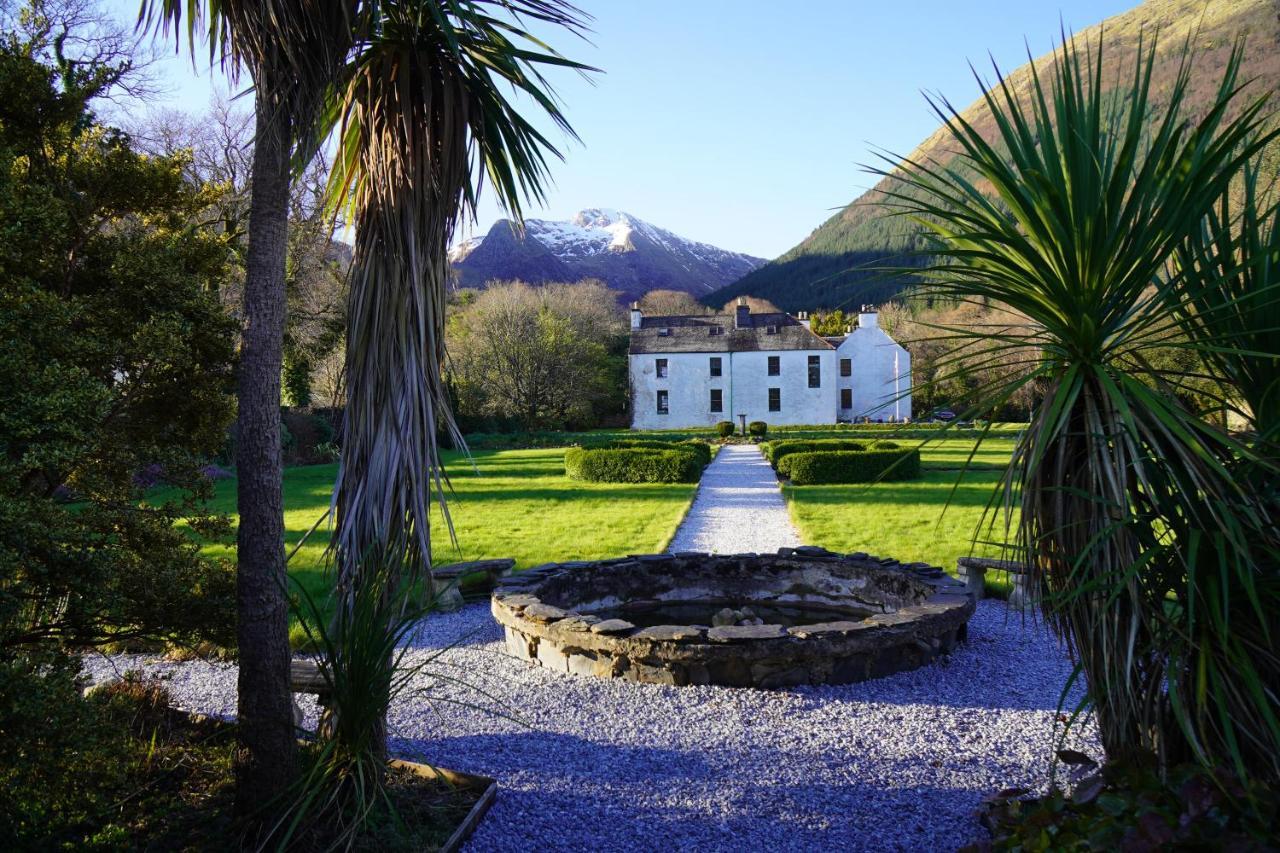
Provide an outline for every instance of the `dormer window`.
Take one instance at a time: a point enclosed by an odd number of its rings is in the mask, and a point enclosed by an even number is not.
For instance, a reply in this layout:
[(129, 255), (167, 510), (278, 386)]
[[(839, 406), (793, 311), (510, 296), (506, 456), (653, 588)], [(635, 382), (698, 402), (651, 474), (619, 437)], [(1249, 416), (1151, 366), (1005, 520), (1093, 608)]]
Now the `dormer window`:
[(723, 335), (724, 331), (723, 327), (719, 326), (709, 326), (709, 336), (718, 336)]
[(778, 332), (778, 326), (774, 325), (771, 325), (766, 327), (766, 333), (769, 335), (776, 335)]
[(658, 329), (658, 336), (663, 337), (669, 337), (671, 333), (671, 329), (668, 327), (663, 327)]

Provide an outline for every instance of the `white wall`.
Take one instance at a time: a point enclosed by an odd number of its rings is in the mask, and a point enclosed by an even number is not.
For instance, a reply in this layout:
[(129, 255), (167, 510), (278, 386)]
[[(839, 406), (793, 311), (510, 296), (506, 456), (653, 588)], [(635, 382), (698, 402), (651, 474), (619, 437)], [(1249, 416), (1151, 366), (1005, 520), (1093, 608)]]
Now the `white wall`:
[[(839, 409), (840, 421), (868, 417), (872, 420), (903, 420), (911, 418), (911, 377), (910, 354), (878, 326), (876, 313), (859, 314), (858, 324), (835, 352), (837, 368), (839, 359), (852, 358), (852, 376), (838, 378), (839, 387), (852, 389), (852, 409)], [(838, 393), (835, 405), (839, 405)]]
[[(748, 422), (758, 420), (777, 425), (834, 423), (836, 408), (836, 352), (829, 350), (768, 352), (649, 354), (629, 356), (634, 429), (656, 429), (710, 426), (721, 420), (730, 420), (738, 424), (738, 413), (746, 413)], [(821, 387), (808, 388), (808, 358), (812, 354), (820, 358)], [(711, 387), (723, 389), (723, 413), (712, 413), (709, 409)], [(669, 390), (669, 414), (661, 415), (656, 412), (656, 392), (659, 388)], [(781, 412), (768, 412), (768, 388), (780, 388)], [(723, 376), (714, 378), (709, 376), (709, 360), (713, 355), (721, 358)], [(779, 356), (780, 376), (767, 376), (768, 356)], [(668, 363), (668, 377), (663, 379), (656, 378), (656, 361), (664, 357)]]

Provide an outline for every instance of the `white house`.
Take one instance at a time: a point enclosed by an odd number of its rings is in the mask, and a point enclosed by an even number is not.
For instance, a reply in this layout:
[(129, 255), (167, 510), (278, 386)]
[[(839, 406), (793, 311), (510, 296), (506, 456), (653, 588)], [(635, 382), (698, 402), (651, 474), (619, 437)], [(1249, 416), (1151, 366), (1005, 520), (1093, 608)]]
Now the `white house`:
[(844, 338), (823, 339), (810, 331), (808, 320), (783, 313), (752, 313), (741, 299), (733, 315), (645, 317), (636, 305), (632, 306), (629, 358), (633, 430), (709, 426), (723, 420), (763, 421), (775, 425), (825, 424), (864, 418), (887, 421), (910, 419), (910, 355), (876, 326), (876, 314), (868, 310), (859, 315), (859, 327)]

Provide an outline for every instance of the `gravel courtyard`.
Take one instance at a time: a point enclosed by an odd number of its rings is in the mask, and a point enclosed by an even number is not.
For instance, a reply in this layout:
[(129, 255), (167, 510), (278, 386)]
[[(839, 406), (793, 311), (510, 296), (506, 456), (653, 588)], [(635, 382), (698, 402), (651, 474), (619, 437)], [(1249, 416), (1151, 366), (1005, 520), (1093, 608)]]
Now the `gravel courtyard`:
[[(394, 754), (497, 778), (500, 795), (468, 845), (469, 851), (800, 850), (951, 850), (984, 836), (975, 813), (985, 797), (1005, 787), (1042, 788), (1048, 779), (1058, 695), (1071, 669), (1060, 647), (1044, 630), (998, 600), (981, 602), (969, 624), (968, 640), (940, 664), (861, 684), (769, 691), (715, 687), (672, 687), (562, 675), (509, 656), (486, 604), (475, 604), (424, 622), (407, 655), (407, 664), (421, 668), (391, 715)], [(706, 473), (692, 509), (670, 550), (765, 551), (799, 543), (771, 470), (754, 446), (726, 446)], [(235, 711), (235, 665), (201, 662), (173, 663), (126, 656), (85, 658), (86, 670), (95, 680), (138, 667), (167, 677), (177, 702), (185, 708), (231, 717)], [(1096, 756), (1101, 753), (1091, 734), (1070, 744)], [(315, 701), (303, 697), (308, 727), (316, 723)]]
[[(562, 675), (508, 657), (485, 604), (430, 619), (417, 638), (408, 662), (425, 667), (391, 715), (396, 754), (498, 778), (500, 794), (468, 850), (739, 850), (748, 845), (770, 850), (948, 850), (981, 835), (974, 813), (985, 796), (1007, 786), (1039, 787), (1047, 779), (1056, 699), (1069, 669), (1057, 644), (996, 601), (984, 601), (970, 623), (969, 638), (946, 663), (862, 684), (772, 691), (710, 687), (668, 687)], [(138, 666), (171, 677), (171, 690), (185, 708), (232, 717), (236, 705), (234, 664), (153, 662), (136, 656), (86, 658), (86, 669), (97, 678)], [(308, 726), (315, 723), (315, 704), (307, 703)], [(1074, 744), (1097, 756), (1096, 744)]]

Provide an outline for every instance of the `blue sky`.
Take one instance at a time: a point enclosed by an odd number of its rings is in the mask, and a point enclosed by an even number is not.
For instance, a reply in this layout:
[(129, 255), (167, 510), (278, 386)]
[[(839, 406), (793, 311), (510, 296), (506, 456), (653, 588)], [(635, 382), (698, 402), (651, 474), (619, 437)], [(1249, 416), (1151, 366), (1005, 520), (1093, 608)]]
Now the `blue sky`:
[[(589, 43), (561, 35), (553, 42), (564, 54), (604, 70), (588, 82), (569, 72), (552, 75), (581, 144), (558, 137), (566, 161), (554, 165), (554, 180), (545, 208), (526, 211), (531, 216), (563, 220), (584, 207), (616, 207), (686, 237), (769, 258), (784, 252), (875, 181), (861, 170), (878, 146), (904, 155), (937, 127), (920, 91), (939, 91), (961, 107), (979, 95), (966, 62), (989, 69), (988, 52), (1007, 70), (1024, 62), (1027, 42), (1036, 56), (1049, 51), (1062, 23), (1075, 31), (1136, 5), (1134, 0), (1091, 0), (1010, 2), (823, 0), (577, 0), (595, 18)], [(185, 53), (164, 62), (158, 70), (170, 86), (160, 104), (200, 113), (216, 86), (225, 86), (217, 73), (196, 73)], [(482, 234), (502, 212), (487, 198), (480, 208), (478, 229)], [(108, 0), (108, 8), (132, 21), (137, 0)]]

